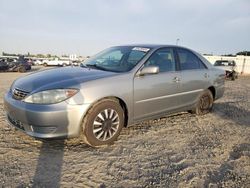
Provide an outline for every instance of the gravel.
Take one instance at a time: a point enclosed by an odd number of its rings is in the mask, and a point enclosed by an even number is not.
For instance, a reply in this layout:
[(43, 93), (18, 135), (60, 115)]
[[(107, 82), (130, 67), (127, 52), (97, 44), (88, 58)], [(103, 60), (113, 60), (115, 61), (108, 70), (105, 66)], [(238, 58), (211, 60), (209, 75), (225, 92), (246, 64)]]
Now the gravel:
[(250, 76), (243, 76), (235, 81), (227, 81), (224, 97), (215, 102), (213, 110), (210, 114), (202, 116), (196, 116), (185, 112), (164, 117), (154, 120), (146, 121), (124, 129), (115, 144), (97, 149), (88, 146), (82, 143), (73, 142), (69, 140), (59, 140), (43, 141), (32, 138), (6, 124), (2, 97), (15, 79), (28, 73), (0, 73), (0, 186), (5, 187), (120, 187), (244, 187), (250, 187)]

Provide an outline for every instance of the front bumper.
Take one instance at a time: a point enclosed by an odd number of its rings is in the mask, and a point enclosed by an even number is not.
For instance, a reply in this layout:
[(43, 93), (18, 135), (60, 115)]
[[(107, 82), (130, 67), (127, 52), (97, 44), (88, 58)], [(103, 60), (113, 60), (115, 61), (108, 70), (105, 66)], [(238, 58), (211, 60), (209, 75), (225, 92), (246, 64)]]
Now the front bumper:
[(34, 137), (41, 138), (50, 138), (71, 137), (75, 137), (79, 135), (82, 121), (84, 115), (89, 107), (89, 104), (77, 105), (73, 105), (69, 104), (65, 101), (57, 104), (46, 105), (36, 104), (29, 104), (22, 101), (13, 99), (11, 93), (7, 92), (4, 98), (4, 106), (6, 113), (8, 122), (15, 127), (23, 131), (29, 135)]

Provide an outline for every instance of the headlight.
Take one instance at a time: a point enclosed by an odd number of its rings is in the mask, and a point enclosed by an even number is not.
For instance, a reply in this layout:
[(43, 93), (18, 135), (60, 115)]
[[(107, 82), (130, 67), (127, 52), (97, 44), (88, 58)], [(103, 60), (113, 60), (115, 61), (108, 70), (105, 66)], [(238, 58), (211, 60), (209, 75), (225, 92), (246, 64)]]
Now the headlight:
[(53, 90), (49, 90), (43, 91), (30, 95), (24, 99), (24, 102), (28, 103), (43, 104), (51, 104), (58, 103), (67, 99), (71, 97), (77, 93), (79, 91), (76, 89), (55, 89)]
[(16, 80), (11, 84), (10, 90), (8, 91), (12, 92), (13, 91), (13, 87)]

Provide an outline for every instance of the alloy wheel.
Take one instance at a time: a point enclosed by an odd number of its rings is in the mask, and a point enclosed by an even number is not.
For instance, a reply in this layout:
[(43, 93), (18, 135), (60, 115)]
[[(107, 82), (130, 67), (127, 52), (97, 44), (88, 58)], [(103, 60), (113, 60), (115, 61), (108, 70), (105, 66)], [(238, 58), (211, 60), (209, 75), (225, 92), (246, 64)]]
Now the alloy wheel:
[(96, 138), (101, 141), (106, 141), (112, 138), (117, 132), (118, 131), (120, 122), (118, 114), (114, 109), (106, 109), (102, 111), (95, 117), (93, 124), (93, 133)]

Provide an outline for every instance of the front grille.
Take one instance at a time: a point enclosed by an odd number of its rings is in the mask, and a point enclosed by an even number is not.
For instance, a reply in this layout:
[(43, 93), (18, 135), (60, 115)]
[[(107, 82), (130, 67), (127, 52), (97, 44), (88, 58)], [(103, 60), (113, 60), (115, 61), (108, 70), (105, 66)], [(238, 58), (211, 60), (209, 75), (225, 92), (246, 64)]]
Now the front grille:
[(26, 92), (26, 91), (15, 88), (12, 92), (12, 97), (17, 100), (21, 100), (25, 98), (29, 93), (30, 92)]

